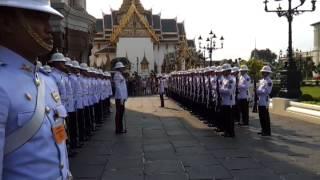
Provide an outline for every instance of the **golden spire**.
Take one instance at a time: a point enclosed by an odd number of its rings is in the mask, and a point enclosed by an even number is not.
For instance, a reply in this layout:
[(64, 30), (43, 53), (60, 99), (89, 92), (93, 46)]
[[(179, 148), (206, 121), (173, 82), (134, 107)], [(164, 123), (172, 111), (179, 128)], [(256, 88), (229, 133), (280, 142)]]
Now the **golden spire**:
[[(110, 40), (112, 44), (115, 44), (118, 40), (119, 37), (121, 33), (126, 27), (132, 18), (132, 17), (136, 15), (141, 24), (142, 24), (149, 34), (155, 43), (157, 43), (159, 42), (159, 38), (156, 34), (154, 30), (152, 29), (151, 28), (146, 18), (142, 15), (137, 8), (134, 3), (132, 3), (127, 11), (122, 17), (118, 26), (112, 32)], [(130, 2), (136, 2), (139, 0), (133, 0)], [(127, 1), (129, 1), (130, 0), (125, 0), (124, 3)]]
[(134, 4), (139, 12), (142, 13), (144, 13), (144, 8), (141, 3), (140, 0), (123, 0), (123, 2), (119, 11), (121, 13), (126, 13), (129, 9), (132, 4)]

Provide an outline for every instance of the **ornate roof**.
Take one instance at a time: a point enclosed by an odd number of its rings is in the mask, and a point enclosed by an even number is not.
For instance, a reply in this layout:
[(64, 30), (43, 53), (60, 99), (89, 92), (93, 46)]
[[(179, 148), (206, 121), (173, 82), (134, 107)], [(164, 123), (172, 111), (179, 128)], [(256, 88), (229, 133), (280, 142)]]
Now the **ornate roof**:
[(145, 55), (145, 53), (143, 59), (140, 64), (149, 64), (149, 63)]
[(161, 19), (160, 15), (155, 15), (151, 16), (153, 17), (153, 28), (158, 30), (161, 29), (161, 22), (160, 24), (161, 20)]
[(111, 36), (111, 43), (115, 44), (118, 40), (119, 36), (121, 33), (126, 27), (134, 15), (135, 15), (139, 18), (138, 19), (150, 35), (154, 42), (159, 42), (159, 38), (158, 37), (155, 33), (154, 31), (149, 24), (147, 20), (138, 10), (135, 4), (136, 3), (132, 3), (126, 14), (122, 16), (118, 26), (116, 27)]
[(97, 19), (96, 22), (96, 32), (103, 32), (103, 23), (102, 19)]
[(119, 13), (126, 13), (128, 11), (132, 4), (134, 4), (139, 12), (142, 13), (144, 13), (144, 8), (141, 3), (140, 0), (123, 0), (123, 2), (120, 8)]
[(176, 33), (178, 32), (177, 23), (176, 19), (161, 19), (162, 32), (169, 33)]
[(185, 32), (184, 23), (178, 23), (177, 26), (178, 24), (179, 35), (185, 35)]
[(112, 29), (113, 24), (112, 21), (112, 16), (107, 14), (108, 15), (104, 15), (104, 29)]
[[(123, 0), (123, 4), (119, 10), (111, 10), (111, 13), (103, 16), (103, 27), (101, 30), (101, 21), (97, 21), (96, 31), (98, 35), (97, 38), (101, 38), (101, 33), (103, 33), (103, 37), (108, 42), (115, 45), (121, 35), (128, 36), (127, 30), (134, 30), (133, 24), (139, 23), (138, 29), (141, 37), (141, 26), (144, 31), (143, 37), (144, 35), (150, 36), (154, 43), (169, 42), (178, 42), (186, 39), (186, 34), (184, 24), (183, 22), (177, 22), (177, 18), (169, 19), (162, 19), (160, 14), (152, 14), (152, 10), (145, 10), (141, 4), (140, 0)], [(131, 34), (135, 37), (135, 32)], [(131, 25), (131, 21), (135, 21), (132, 23)], [(101, 39), (97, 39), (98, 42)]]

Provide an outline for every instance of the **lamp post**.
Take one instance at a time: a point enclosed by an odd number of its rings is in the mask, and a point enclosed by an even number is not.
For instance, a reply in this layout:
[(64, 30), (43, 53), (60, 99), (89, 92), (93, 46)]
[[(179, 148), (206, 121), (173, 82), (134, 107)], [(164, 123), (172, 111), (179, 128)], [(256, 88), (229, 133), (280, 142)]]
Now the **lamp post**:
[[(198, 39), (199, 45), (199, 52), (198, 50), (199, 54), (199, 58), (203, 60), (203, 67), (207, 66), (206, 65), (206, 49), (207, 49), (205, 45), (203, 47), (202, 44), (202, 39), (203, 41), (201, 34)], [(203, 53), (202, 51), (203, 49)]]
[(220, 39), (221, 43), (221, 47), (216, 47), (216, 42), (217, 44), (216, 39), (217, 37), (216, 36), (213, 32), (212, 29), (209, 34), (209, 36), (206, 41), (210, 44), (208, 45), (207, 50), (209, 51), (210, 65), (211, 67), (212, 65), (212, 54), (214, 50), (223, 49), (224, 38), (222, 35)]
[[(299, 9), (305, 2), (307, 0), (300, 0), (300, 4), (295, 7), (292, 6), (292, 0), (288, 0), (288, 9), (284, 10), (281, 6), (280, 3), (278, 8), (274, 10), (270, 10), (268, 9), (268, 5), (269, 1), (265, 0), (264, 2), (265, 6), (265, 11), (268, 12), (273, 12), (277, 13), (278, 16), (281, 17), (285, 16), (287, 18), (289, 27), (288, 36), (289, 34), (288, 41), (288, 67), (281, 72), (283, 78), (281, 78), (282, 89), (280, 91), (280, 96), (288, 98), (298, 98), (302, 95), (300, 88), (301, 76), (299, 80), (297, 80), (297, 74), (300, 74), (297, 69), (296, 63), (293, 59), (292, 37), (292, 25), (293, 17), (297, 15), (299, 15), (305, 12), (310, 12), (315, 11), (316, 7), (315, 5), (316, 1), (317, 0), (311, 0), (312, 8), (309, 10), (305, 10)], [(273, 0), (276, 1), (283, 1), (281, 0)]]

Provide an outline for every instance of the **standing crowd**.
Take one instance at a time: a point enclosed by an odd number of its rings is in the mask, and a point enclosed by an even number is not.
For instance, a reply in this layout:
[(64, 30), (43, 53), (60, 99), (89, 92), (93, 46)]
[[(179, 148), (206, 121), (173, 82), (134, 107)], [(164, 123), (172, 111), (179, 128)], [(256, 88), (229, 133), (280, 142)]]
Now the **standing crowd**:
[[(250, 89), (251, 83), (251, 79), (248, 74), (249, 69), (245, 64), (240, 67), (231, 67), (230, 63), (224, 65), (215, 67), (215, 66), (199, 69), (176, 72), (171, 73), (168, 79), (168, 95), (189, 109), (194, 113), (200, 115), (208, 126), (214, 127), (217, 132), (221, 132), (224, 137), (235, 137), (234, 125), (236, 121), (241, 126), (249, 126), (249, 102), (252, 96)], [(259, 87), (253, 91), (256, 96), (255, 100), (259, 110), (259, 116), (262, 130), (259, 134), (263, 136), (271, 136), (269, 110), (270, 95), (273, 85), (270, 76), (272, 72), (270, 66), (264, 66), (261, 71), (263, 77), (259, 82)]]

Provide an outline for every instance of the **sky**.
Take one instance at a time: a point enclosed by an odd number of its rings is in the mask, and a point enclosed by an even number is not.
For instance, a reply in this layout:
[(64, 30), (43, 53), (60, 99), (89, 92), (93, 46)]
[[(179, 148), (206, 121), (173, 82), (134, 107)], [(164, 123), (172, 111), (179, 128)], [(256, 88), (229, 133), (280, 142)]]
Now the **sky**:
[[(264, 0), (140, 0), (146, 10), (152, 9), (154, 15), (161, 13), (161, 18), (177, 18), (179, 23), (184, 21), (188, 39), (195, 39), (198, 46), (198, 38), (200, 34), (203, 38), (207, 38), (211, 29), (219, 38), (222, 34), (225, 37), (224, 48), (213, 52), (213, 60), (230, 59), (240, 58), (244, 59), (248, 59), (252, 50), (256, 47), (258, 49), (264, 49), (269, 48), (278, 55), (280, 50), (285, 52), (288, 46), (288, 23), (285, 17), (279, 18), (276, 13), (268, 13), (264, 11)], [(320, 3), (317, 2), (317, 8), (315, 12), (307, 13), (294, 17), (293, 26), (293, 45), (294, 49), (299, 49), (303, 51), (309, 51), (313, 49), (313, 28), (311, 24), (320, 21)], [(87, 0), (87, 12), (99, 19), (102, 17), (102, 12), (106, 13), (110, 13), (110, 9), (118, 10), (122, 3), (122, 0)], [(279, 2), (273, 0), (269, 0), (269, 9), (276, 9), (281, 2), (283, 9), (287, 7), (286, 0)], [(311, 9), (311, 0), (307, 0), (303, 8), (306, 9)], [(300, 0), (292, 0), (295, 6)]]

